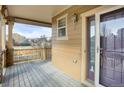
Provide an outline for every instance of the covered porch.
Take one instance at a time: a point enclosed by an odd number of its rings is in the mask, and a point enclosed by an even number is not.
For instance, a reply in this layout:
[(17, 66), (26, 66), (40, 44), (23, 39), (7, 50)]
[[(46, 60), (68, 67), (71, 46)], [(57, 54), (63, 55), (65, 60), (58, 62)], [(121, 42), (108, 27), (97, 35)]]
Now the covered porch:
[[(66, 86), (85, 86), (80, 84), (85, 84), (88, 86), (124, 86), (124, 65), (123, 56), (124, 44), (123, 46), (124, 20), (124, 6), (115, 6), (117, 5), (109, 6), (90, 5), (82, 6), (84, 5), (74, 6), (70, 6), (66, 5), (62, 6), (19, 6), (6, 6), (1, 7), (1, 20), (0, 43), (0, 78), (3, 86), (32, 86), (36, 87), (41, 86), (59, 86), (57, 87)], [(15, 22), (26, 24), (41, 26), (48, 27), (52, 28), (52, 47), (48, 48), (44, 46), (39, 48), (34, 49), (20, 49), (14, 50), (13, 47), (13, 35), (12, 37), (13, 27)], [(8, 31), (8, 42), (6, 43), (5, 31)], [(5, 73), (3, 75), (3, 68), (7, 67)], [(51, 58), (51, 62), (46, 61)], [(116, 30), (113, 30), (114, 25), (116, 28)], [(8, 30), (5, 29), (8, 24)], [(64, 72), (65, 74), (61, 73)]]
[[(32, 25), (47, 27), (52, 27), (52, 16), (54, 16), (62, 10), (71, 6), (0, 6), (0, 10), (1, 12), (0, 17), (1, 15), (1, 21), (2, 25), (1, 26), (2, 28), (0, 32), (0, 37), (1, 35), (0, 42), (0, 78), (1, 82), (0, 86), (5, 87), (78, 87), (85, 86), (80, 83), (80, 82), (73, 79), (69, 76), (65, 74), (53, 66), (50, 59), (51, 59), (52, 55), (51, 54), (51, 48), (47, 48), (44, 46), (43, 48), (27, 49), (14, 49), (13, 42), (13, 34), (12, 36), (14, 24), (15, 22), (20, 23)], [(8, 42), (6, 42), (6, 37), (5, 33), (8, 32)], [(28, 10), (32, 9), (33, 9), (33, 12)], [(23, 53), (22, 55), (22, 52), (25, 52), (25, 54)], [(6, 27), (6, 26), (8, 26), (7, 30)], [(23, 9), (23, 12), (19, 12), (22, 11)], [(43, 10), (46, 9), (46, 11)], [(44, 13), (44, 14), (41, 13), (45, 12)]]

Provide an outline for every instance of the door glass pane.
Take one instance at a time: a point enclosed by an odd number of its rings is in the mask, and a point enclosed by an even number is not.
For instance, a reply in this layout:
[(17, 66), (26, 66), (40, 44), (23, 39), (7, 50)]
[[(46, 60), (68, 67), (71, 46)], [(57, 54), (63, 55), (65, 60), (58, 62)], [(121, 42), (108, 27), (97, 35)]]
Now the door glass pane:
[(101, 64), (102, 64), (100, 68), (101, 71), (100, 76), (100, 83), (106, 86), (124, 86), (123, 77), (124, 72), (123, 71), (124, 54), (124, 13), (123, 9), (118, 9), (120, 10), (113, 11), (111, 12), (100, 16), (101, 20), (100, 25), (100, 31), (101, 37), (100, 35), (101, 41), (100, 40), (101, 44), (102, 45), (100, 45), (102, 49), (101, 60)]
[(89, 17), (88, 20), (88, 41), (89, 39), (88, 44), (88, 79), (93, 80), (94, 80), (94, 70), (95, 56), (95, 17), (93, 16), (94, 17)]
[(90, 23), (90, 71), (94, 71), (94, 67), (95, 55), (95, 50), (94, 52), (95, 48), (95, 20), (92, 20)]

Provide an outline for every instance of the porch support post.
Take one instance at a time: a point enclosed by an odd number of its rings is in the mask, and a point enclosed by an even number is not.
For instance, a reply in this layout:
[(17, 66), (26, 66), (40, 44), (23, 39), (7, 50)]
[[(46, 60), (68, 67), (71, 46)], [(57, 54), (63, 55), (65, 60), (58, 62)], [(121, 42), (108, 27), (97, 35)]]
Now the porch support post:
[(3, 56), (2, 60), (3, 58), (3, 67), (6, 66), (6, 52), (5, 54), (6, 50), (6, 33), (5, 35), (6, 31), (6, 19), (4, 17), (0, 17), (2, 18), (1, 21), (1, 47), (3, 54), (2, 58)]
[(7, 56), (6, 54), (7, 58), (6, 62), (7, 66), (13, 65), (13, 43), (12, 34), (14, 22), (13, 18), (12, 20), (11, 18), (8, 22), (8, 37), (7, 50)]
[(3, 69), (6, 63), (6, 58), (5, 60), (6, 56), (5, 53), (6, 47), (5, 49), (6, 42), (5, 35), (6, 37), (5, 33), (6, 29), (5, 30), (6, 24), (6, 20), (4, 15), (3, 14), (2, 6), (0, 6), (0, 18), (1, 16), (0, 23), (0, 83), (2, 83), (3, 77)]

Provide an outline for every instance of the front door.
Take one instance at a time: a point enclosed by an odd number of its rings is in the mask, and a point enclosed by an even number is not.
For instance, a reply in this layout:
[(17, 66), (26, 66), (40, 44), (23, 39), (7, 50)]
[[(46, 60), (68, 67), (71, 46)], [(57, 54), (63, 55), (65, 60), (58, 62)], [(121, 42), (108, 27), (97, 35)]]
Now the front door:
[(91, 16), (93, 17), (88, 17), (88, 23), (87, 28), (88, 26), (87, 31), (88, 29), (87, 34), (87, 38), (88, 36), (87, 41), (88, 39), (87, 43), (87, 47), (88, 51), (87, 55), (88, 65), (87, 64), (88, 68), (87, 66), (88, 70), (88, 77), (87, 75), (88, 80), (94, 81), (94, 69), (95, 63), (94, 65), (95, 61), (95, 16)]
[(117, 10), (104, 14), (100, 16), (100, 47), (101, 47), (100, 52), (100, 84), (111, 87), (116, 86), (114, 87), (120, 86), (124, 86), (124, 9), (121, 9)]

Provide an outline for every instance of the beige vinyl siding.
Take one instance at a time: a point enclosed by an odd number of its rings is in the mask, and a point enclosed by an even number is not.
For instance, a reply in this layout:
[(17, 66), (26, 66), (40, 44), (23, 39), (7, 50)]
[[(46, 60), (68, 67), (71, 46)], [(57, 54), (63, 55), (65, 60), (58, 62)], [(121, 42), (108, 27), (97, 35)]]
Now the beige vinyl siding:
[[(82, 33), (82, 24), (80, 14), (96, 7), (98, 6), (83, 6), (79, 5), (81, 6), (73, 6), (68, 9), (67, 9), (61, 13), (56, 16), (52, 18), (52, 44), (53, 42), (52, 51), (52, 62), (54, 65), (55, 66), (59, 69), (73, 78), (77, 80), (80, 80), (81, 78), (81, 49), (82, 35), (81, 37)], [(57, 40), (57, 18), (61, 17), (62, 16), (66, 14), (68, 14), (67, 19), (67, 26), (68, 40)], [(77, 23), (75, 24), (72, 23), (72, 19), (71, 18), (74, 13), (78, 14), (79, 19)], [(77, 63), (72, 62), (75, 60), (77, 60)]]

